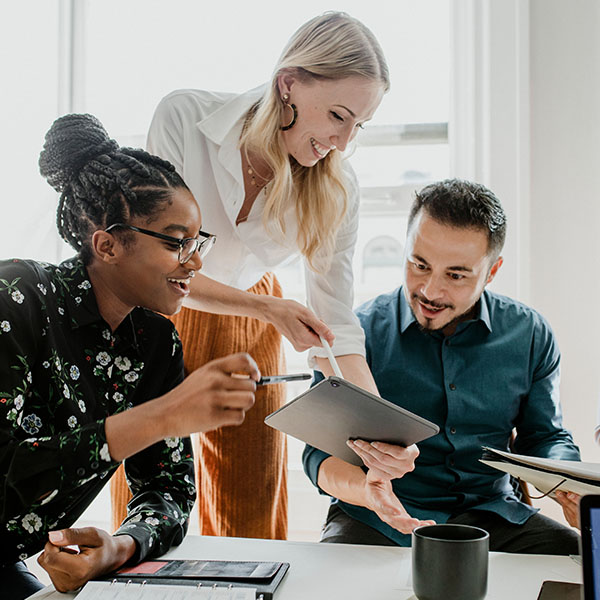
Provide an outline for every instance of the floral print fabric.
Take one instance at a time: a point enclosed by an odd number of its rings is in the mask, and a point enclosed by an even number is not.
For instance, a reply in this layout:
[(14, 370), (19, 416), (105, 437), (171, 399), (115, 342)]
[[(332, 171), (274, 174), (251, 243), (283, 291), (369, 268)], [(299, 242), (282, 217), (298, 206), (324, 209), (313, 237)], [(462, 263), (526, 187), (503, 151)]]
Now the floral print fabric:
[[(105, 418), (168, 392), (183, 379), (183, 360), (180, 341), (170, 321), (146, 309), (135, 308), (113, 333), (100, 315), (86, 269), (77, 258), (57, 266), (33, 261), (0, 261), (0, 470), (4, 481), (0, 495), (0, 564), (11, 563), (41, 551), (50, 530), (71, 527), (107, 482), (119, 464), (111, 459), (104, 431)], [(168, 438), (125, 460), (126, 477), (133, 494), (127, 517), (116, 534), (129, 534), (136, 540), (137, 550), (134, 561), (161, 554), (183, 539), (195, 497), (190, 439)]]

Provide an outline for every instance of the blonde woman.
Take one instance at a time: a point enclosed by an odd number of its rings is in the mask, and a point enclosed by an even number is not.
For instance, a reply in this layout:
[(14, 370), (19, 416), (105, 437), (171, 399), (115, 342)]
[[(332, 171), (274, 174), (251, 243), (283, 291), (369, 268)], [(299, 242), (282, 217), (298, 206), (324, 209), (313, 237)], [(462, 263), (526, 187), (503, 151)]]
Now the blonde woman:
[[(182, 339), (187, 372), (214, 358), (241, 350), (251, 353), (264, 375), (285, 372), (280, 336), (286, 336), (298, 352), (310, 349), (309, 364), (329, 375), (329, 368), (318, 335), (330, 342), (346, 377), (364, 388), (377, 391), (364, 357), (364, 335), (352, 311), (353, 293), (352, 257), (357, 233), (359, 194), (355, 176), (342, 154), (363, 124), (371, 119), (389, 85), (388, 69), (379, 43), (363, 24), (344, 13), (328, 12), (305, 23), (290, 39), (275, 68), (269, 84), (240, 95), (193, 90), (175, 91), (162, 100), (157, 109), (148, 136), (148, 150), (172, 162), (197, 198), (206, 224), (220, 240), (204, 263), (203, 273), (191, 281), (191, 292), (182, 312), (173, 319)], [(244, 426), (201, 435), (195, 446), (201, 534), (285, 539), (287, 534), (286, 448), (284, 435), (264, 425), (263, 418), (284, 403), (284, 385), (258, 387), (255, 407), (248, 413)], [(300, 253), (305, 261), (307, 306), (282, 298), (281, 287), (271, 271)]]

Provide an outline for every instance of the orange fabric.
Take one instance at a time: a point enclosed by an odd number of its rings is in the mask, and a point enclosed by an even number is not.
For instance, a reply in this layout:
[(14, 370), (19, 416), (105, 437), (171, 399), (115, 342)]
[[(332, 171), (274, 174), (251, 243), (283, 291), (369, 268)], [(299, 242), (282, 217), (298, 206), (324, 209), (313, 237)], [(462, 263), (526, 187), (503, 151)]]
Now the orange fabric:
[[(251, 537), (271, 539), (287, 539), (287, 449), (285, 435), (263, 424), (264, 417), (281, 406), (285, 399), (285, 385), (269, 385), (257, 388), (255, 405), (246, 415), (244, 423), (239, 427), (224, 427), (218, 430), (193, 436), (201, 534), (237, 537)], [(184, 308), (181, 312), (171, 318), (182, 338), (186, 374), (201, 366), (210, 360), (241, 351), (248, 352), (256, 361), (262, 373), (266, 375), (286, 372), (281, 336), (272, 325), (252, 318), (205, 313)], [(111, 497), (113, 501), (113, 527), (125, 517), (127, 500), (122, 491), (126, 485), (120, 469), (111, 480)], [(281, 297), (281, 287), (273, 274), (267, 273), (249, 292)]]
[(112, 511), (111, 512), (111, 522), (112, 532), (116, 531), (126, 516), (127, 512), (127, 504), (132, 496), (125, 479), (124, 469), (122, 464), (110, 479), (110, 490)]

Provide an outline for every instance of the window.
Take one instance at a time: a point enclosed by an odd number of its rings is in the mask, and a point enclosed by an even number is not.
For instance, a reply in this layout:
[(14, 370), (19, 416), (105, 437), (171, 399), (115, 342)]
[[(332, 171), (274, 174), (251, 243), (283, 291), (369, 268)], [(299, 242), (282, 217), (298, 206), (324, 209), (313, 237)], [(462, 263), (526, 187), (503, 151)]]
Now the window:
[(49, 0), (35, 3), (36, 19), (31, 19), (31, 3), (3, 3), (0, 7), (0, 54), (2, 58), (2, 93), (0, 97), (0, 123), (2, 134), (0, 149), (0, 168), (3, 197), (0, 206), (0, 221), (2, 228), (0, 239), (0, 260), (17, 256), (42, 259), (55, 258), (58, 245), (53, 216), (56, 209), (56, 195), (39, 175), (37, 161), (42, 146), (44, 133), (59, 111), (61, 74), (59, 67), (59, 48), (61, 29), (59, 14), (59, 0)]
[[(258, 11), (254, 4), (202, 3), (192, 0), (102, 0), (65, 0), (35, 4), (43, 8), (40, 31), (28, 33), (24, 47), (31, 88), (25, 101), (22, 94), (14, 94), (15, 105), (30, 102), (28, 136), (17, 162), (28, 165), (26, 189), (18, 185), (10, 191), (10, 198), (28, 197), (16, 222), (23, 223), (1, 241), (0, 254), (59, 260), (71, 254), (71, 249), (57, 239), (54, 224), (55, 196), (37, 174), (37, 159), (42, 143), (41, 136), (56, 115), (65, 112), (89, 112), (98, 116), (119, 143), (141, 147), (158, 100), (173, 89), (188, 87), (240, 92), (267, 81), (279, 53), (293, 30), (324, 9), (321, 2), (310, 0), (294, 5), (294, 11), (282, 10), (281, 2), (263, 0)], [(355, 305), (401, 284), (401, 258), (408, 212), (413, 192), (427, 182), (449, 176), (448, 124), (449, 106), (449, 4), (447, 0), (376, 2), (345, 0), (330, 7), (349, 12), (370, 27), (382, 45), (390, 67), (392, 87), (372, 121), (360, 135), (351, 158), (361, 186), (361, 214), (359, 236), (354, 262), (356, 276)], [(300, 457), (302, 444), (290, 439), (290, 539), (317, 539), (328, 500), (318, 495), (301, 470)], [(304, 301), (301, 263), (297, 261), (278, 271), (286, 296)], [(306, 370), (306, 358), (286, 345), (289, 372)], [(35, 247), (23, 247), (20, 240), (36, 232)], [(107, 502), (107, 496), (99, 499), (87, 515), (96, 514)], [(14, 224), (14, 214), (2, 207), (2, 217)], [(293, 396), (303, 390), (302, 384), (288, 386)], [(22, 84), (18, 72), (12, 74), (14, 88)], [(23, 21), (27, 18), (27, 7), (11, 7), (21, 12)], [(56, 97), (66, 99), (57, 109)], [(57, 72), (65, 75), (55, 84)]]

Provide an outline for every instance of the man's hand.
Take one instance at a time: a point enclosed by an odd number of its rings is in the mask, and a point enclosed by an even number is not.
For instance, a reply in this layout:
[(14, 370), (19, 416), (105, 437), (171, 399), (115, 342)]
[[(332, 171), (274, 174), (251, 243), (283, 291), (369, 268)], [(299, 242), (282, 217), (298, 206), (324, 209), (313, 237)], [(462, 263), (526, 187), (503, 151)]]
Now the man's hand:
[[(133, 538), (127, 535), (112, 536), (100, 529), (90, 527), (78, 529), (73, 528), (50, 532), (48, 541), (38, 558), (38, 562), (48, 573), (56, 589), (60, 592), (65, 592), (75, 590), (79, 588), (92, 578), (108, 573), (116, 569), (126, 562), (134, 554), (136, 547)], [(69, 547), (77, 546), (79, 551)]]
[(411, 517), (407, 512), (393, 491), (390, 479), (382, 478), (378, 478), (370, 469), (366, 476), (365, 487), (366, 507), (375, 512), (381, 520), (402, 533), (406, 534), (410, 534), (415, 527), (423, 525), (430, 525), (435, 524), (435, 521), (429, 520), (424, 521)]
[(284, 299), (273, 297), (264, 297), (269, 304), (263, 317), (265, 321), (269, 322), (285, 337), (290, 341), (296, 351), (301, 352), (316, 346), (321, 346), (319, 335), (323, 336), (331, 346), (335, 336), (328, 326), (309, 309), (303, 305), (293, 300)]
[(373, 442), (369, 443), (363, 440), (347, 441), (348, 446), (361, 458), (368, 470), (365, 481), (365, 489), (366, 507), (375, 512), (382, 521), (403, 533), (409, 534), (416, 526), (434, 524), (432, 520), (422, 521), (409, 515), (393, 491), (391, 480), (401, 477), (414, 469), (414, 463), (419, 453), (418, 449), (415, 444), (406, 448), (400, 446), (379, 442)]
[(558, 503), (562, 506), (564, 515), (569, 525), (580, 530), (579, 507), (581, 496), (571, 492), (566, 493), (562, 491), (557, 491), (555, 496)]
[(414, 463), (419, 454), (418, 448), (414, 444), (406, 448), (397, 445), (380, 442), (373, 442), (369, 443), (363, 440), (349, 440), (347, 444), (363, 461), (364, 465), (368, 467), (372, 477), (383, 479), (390, 479), (400, 478), (408, 472), (414, 470)]

